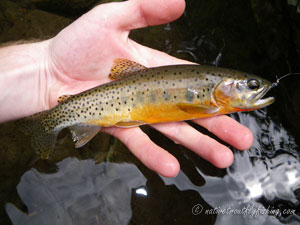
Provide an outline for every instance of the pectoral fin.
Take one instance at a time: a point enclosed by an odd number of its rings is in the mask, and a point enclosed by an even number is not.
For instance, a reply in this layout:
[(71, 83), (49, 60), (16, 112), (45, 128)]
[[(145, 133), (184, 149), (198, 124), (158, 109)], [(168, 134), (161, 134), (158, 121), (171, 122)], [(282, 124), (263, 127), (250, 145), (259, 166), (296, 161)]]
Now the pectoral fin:
[(69, 128), (72, 134), (72, 138), (75, 143), (75, 147), (78, 148), (82, 147), (83, 146), (93, 138), (101, 129), (101, 127), (96, 125), (84, 124), (77, 124), (70, 127)]
[(217, 107), (206, 105), (202, 105), (186, 103), (178, 103), (177, 106), (182, 110), (188, 113), (192, 113), (209, 114), (213, 114), (219, 111), (219, 108)]
[(109, 77), (110, 79), (115, 80), (123, 78), (129, 76), (134, 72), (135, 72), (146, 69), (146, 67), (142, 65), (135, 62), (131, 61), (127, 59), (119, 58), (118, 58), (114, 60), (113, 65), (110, 72)]

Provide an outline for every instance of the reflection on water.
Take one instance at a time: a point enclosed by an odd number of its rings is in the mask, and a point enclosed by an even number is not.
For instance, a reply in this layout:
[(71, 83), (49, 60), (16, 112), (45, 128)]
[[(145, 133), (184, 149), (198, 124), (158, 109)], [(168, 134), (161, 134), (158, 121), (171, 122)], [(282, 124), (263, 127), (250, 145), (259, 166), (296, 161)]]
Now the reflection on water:
[[(255, 135), (255, 140), (253, 146), (248, 152), (240, 153), (236, 153), (236, 160), (232, 167), (228, 171), (228, 175), (237, 182), (242, 180), (245, 185), (246, 190), (248, 190), (248, 195), (241, 197), (249, 199), (256, 199), (263, 197), (265, 201), (271, 202), (279, 199), (289, 201), (295, 206), (300, 203), (300, 196), (296, 196), (300, 189), (300, 166), (298, 148), (293, 137), (281, 126), (276, 124), (271, 120), (267, 116), (263, 111), (258, 111), (253, 113), (257, 116), (255, 117), (244, 114), (236, 114), (236, 118), (251, 129)], [(238, 176), (234, 174), (243, 174)]]
[(104, 163), (95, 165), (93, 160), (84, 160), (80, 161), (73, 158), (68, 158), (58, 163), (59, 171), (53, 174), (43, 174), (34, 169), (25, 173), (17, 187), (18, 192), (24, 203), (28, 209), (28, 213), (24, 213), (11, 204), (6, 204), (6, 210), (13, 224), (32, 225), (53, 224), (58, 225), (83, 224), (87, 225), (96, 224), (105, 224), (109, 225), (114, 224), (126, 224), (130, 221), (132, 212), (130, 207), (131, 193), (131, 189), (140, 187), (136, 190), (145, 194), (145, 190), (140, 186), (144, 186), (146, 180), (134, 164), (126, 164)]
[[(239, 113), (233, 115), (237, 120), (249, 127), (255, 135), (255, 141), (252, 148), (248, 151), (242, 152), (238, 151), (234, 151), (235, 157), (235, 161), (233, 165), (227, 169), (227, 174), (222, 178), (212, 177), (206, 175), (198, 169), (199, 174), (205, 179), (206, 183), (204, 186), (200, 187), (193, 185), (185, 174), (181, 173), (174, 179), (162, 178), (166, 185), (174, 184), (178, 189), (183, 190), (191, 189), (197, 191), (202, 197), (215, 211), (206, 211), (206, 213), (218, 214), (216, 224), (279, 224), (288, 222), (290, 224), (299, 224), (300, 220), (300, 165), (299, 154), (296, 150), (297, 146), (292, 136), (288, 135), (287, 131), (283, 127), (276, 124), (266, 116), (264, 110), (251, 113)], [(205, 209), (201, 212), (205, 214)]]
[[(234, 150), (235, 161), (223, 177), (210, 175), (204, 172), (200, 165), (195, 165), (196, 175), (188, 170), (180, 173), (176, 178), (169, 178), (159, 177), (154, 173), (142, 174), (138, 168), (132, 164), (103, 163), (95, 165), (93, 160), (79, 160), (75, 158), (68, 158), (58, 163), (58, 172), (51, 174), (44, 174), (32, 169), (23, 175), (17, 187), (18, 192), (29, 212), (25, 213), (10, 203), (6, 204), (6, 210), (14, 225), (27, 224), (62, 224), (66, 225), (73, 224), (167, 224), (183, 224), (178, 218), (183, 217), (186, 225), (202, 221), (206, 224), (263, 224), (267, 225), (288, 223), (293, 224), (300, 224), (300, 162), (296, 144), (293, 138), (282, 126), (277, 124), (268, 117), (264, 110), (254, 112), (234, 114), (235, 119), (248, 126), (255, 135), (255, 141), (251, 150), (242, 152)], [(197, 185), (192, 181), (196, 179), (204, 179), (203, 184)], [(151, 215), (160, 215), (162, 213), (162, 217), (158, 219), (152, 218)]]

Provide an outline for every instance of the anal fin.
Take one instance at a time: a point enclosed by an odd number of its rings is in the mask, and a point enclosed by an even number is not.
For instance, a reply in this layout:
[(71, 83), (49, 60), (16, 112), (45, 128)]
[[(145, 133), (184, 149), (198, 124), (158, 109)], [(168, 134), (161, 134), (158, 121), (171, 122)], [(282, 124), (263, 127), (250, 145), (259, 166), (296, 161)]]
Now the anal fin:
[(78, 148), (82, 147), (83, 146), (93, 138), (101, 129), (101, 127), (96, 125), (84, 124), (77, 124), (70, 127), (69, 128), (72, 134), (72, 138), (75, 143), (75, 147)]

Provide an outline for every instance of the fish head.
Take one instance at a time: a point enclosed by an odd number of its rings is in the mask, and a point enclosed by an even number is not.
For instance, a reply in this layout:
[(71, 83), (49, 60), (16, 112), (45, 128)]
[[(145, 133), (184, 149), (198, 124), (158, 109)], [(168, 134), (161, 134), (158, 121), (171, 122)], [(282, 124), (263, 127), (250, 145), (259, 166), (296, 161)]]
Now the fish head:
[(214, 98), (216, 102), (220, 107), (229, 111), (248, 111), (262, 108), (267, 106), (274, 102), (275, 99), (273, 97), (263, 98), (267, 92), (271, 89), (272, 85), (269, 81), (254, 75), (242, 75), (234, 78), (228, 77), (223, 79), (216, 87), (214, 91)]

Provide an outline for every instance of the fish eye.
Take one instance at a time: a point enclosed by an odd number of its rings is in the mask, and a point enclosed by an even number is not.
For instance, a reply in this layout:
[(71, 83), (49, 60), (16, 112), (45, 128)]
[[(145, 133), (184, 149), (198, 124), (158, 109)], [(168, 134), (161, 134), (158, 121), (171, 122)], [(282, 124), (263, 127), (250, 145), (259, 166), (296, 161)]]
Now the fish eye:
[(251, 89), (258, 89), (260, 86), (260, 82), (256, 79), (249, 79), (247, 82), (248, 87)]

